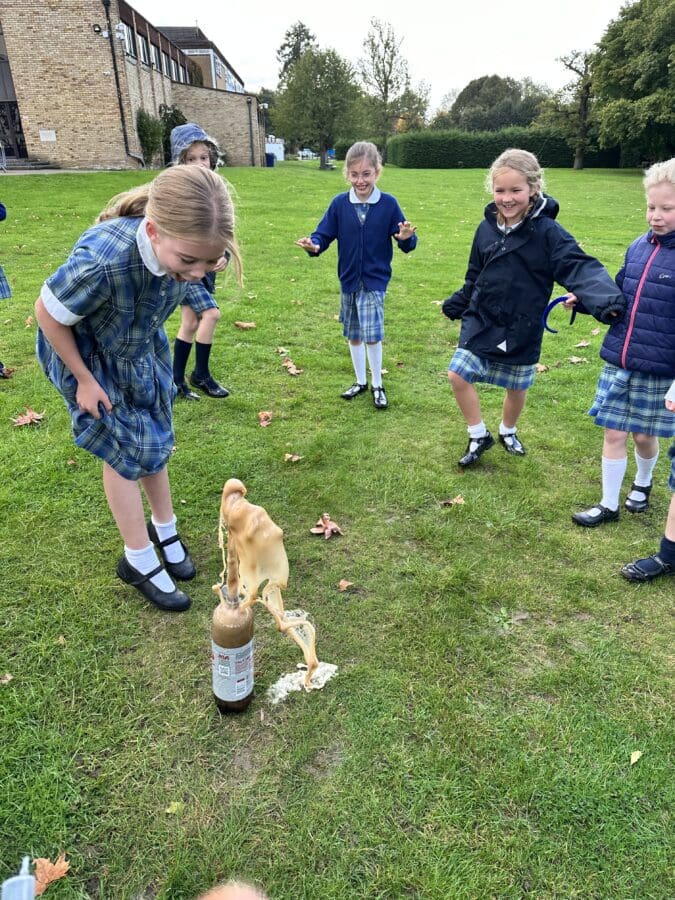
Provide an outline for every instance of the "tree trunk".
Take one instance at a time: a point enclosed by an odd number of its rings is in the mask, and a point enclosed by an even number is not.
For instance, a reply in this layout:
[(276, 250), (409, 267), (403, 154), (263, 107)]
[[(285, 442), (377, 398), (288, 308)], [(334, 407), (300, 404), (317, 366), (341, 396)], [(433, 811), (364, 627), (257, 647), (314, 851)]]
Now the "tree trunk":
[(327, 154), (328, 148), (326, 144), (322, 142), (320, 145), (320, 170), (330, 169), (331, 167), (328, 162), (328, 158)]
[(580, 170), (584, 168), (585, 149), (582, 143), (576, 147), (575, 152), (575, 156), (573, 165), (573, 169)]

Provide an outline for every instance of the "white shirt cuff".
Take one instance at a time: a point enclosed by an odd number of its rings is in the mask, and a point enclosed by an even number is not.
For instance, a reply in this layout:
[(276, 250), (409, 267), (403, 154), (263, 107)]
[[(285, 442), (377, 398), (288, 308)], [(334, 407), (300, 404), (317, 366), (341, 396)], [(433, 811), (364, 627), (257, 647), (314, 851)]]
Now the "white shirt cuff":
[(66, 308), (55, 296), (45, 282), (42, 287), (40, 295), (46, 310), (56, 321), (63, 325), (71, 326), (81, 321), (85, 317), (76, 315)]

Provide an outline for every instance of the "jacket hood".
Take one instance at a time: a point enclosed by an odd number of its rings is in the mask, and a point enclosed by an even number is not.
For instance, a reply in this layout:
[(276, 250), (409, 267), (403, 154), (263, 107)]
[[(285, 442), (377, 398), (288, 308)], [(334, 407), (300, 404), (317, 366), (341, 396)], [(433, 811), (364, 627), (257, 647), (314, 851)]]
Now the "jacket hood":
[[(536, 196), (533, 200), (533, 206), (522, 221), (525, 221), (537, 218), (541, 216), (547, 218), (556, 219), (560, 208), (558, 202), (553, 198), (543, 193)], [(491, 202), (485, 208), (484, 214), (486, 219), (492, 224), (496, 225), (497, 221), (497, 209), (495, 203)]]
[(178, 164), (181, 154), (191, 146), (194, 142), (201, 142), (214, 149), (217, 155), (218, 151), (217, 142), (212, 138), (199, 126), (193, 123), (189, 123), (173, 128), (170, 135), (171, 157), (173, 165)]

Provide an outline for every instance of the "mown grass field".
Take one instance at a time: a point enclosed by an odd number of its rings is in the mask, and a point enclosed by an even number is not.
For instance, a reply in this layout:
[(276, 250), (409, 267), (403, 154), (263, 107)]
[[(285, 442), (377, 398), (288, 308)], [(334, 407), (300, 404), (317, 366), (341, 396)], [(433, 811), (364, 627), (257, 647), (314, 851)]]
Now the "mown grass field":
[[(0, 384), (0, 471), (2, 621), (0, 705), (0, 879), (16, 868), (23, 854), (52, 858), (66, 850), (72, 873), (48, 888), (49, 898), (186, 898), (233, 875), (260, 883), (275, 900), (350, 900), (354, 898), (664, 898), (673, 896), (672, 853), (672, 583), (632, 586), (619, 577), (621, 564), (656, 550), (669, 502), (665, 445), (649, 512), (594, 531), (574, 527), (570, 513), (599, 499), (601, 432), (586, 415), (600, 368), (597, 322), (555, 311), (556, 335), (546, 335), (542, 360), (549, 368), (533, 386), (518, 430), (529, 454), (515, 460), (495, 446), (472, 471), (456, 467), (467, 437), (444, 373), (459, 332), (436, 305), (462, 282), (472, 236), (484, 207), (483, 172), (385, 170), (380, 185), (395, 194), (421, 237), (415, 253), (397, 256), (387, 301), (386, 380), (391, 409), (376, 413), (368, 395), (346, 404), (338, 394), (354, 380), (339, 324), (335, 250), (313, 261), (292, 243), (311, 230), (343, 182), (339, 171), (322, 174), (315, 165), (286, 163), (270, 169), (227, 169), (235, 193), (247, 282), (242, 290), (219, 276), (221, 311), (211, 369), (233, 392), (229, 399), (175, 406), (176, 452), (169, 467), (180, 526), (199, 568), (190, 612), (176, 616), (153, 610), (114, 576), (121, 543), (103, 497), (99, 461), (73, 447), (66, 408), (35, 363), (33, 304), (42, 284), (111, 195), (152, 177), (148, 172), (16, 176), (0, 181), (9, 219), (0, 227), (0, 255), (15, 295), (0, 306), (0, 359), (16, 373)], [(278, 634), (264, 609), (256, 610), (256, 698), (245, 714), (221, 719), (210, 692), (210, 622), (221, 559), (217, 541), (218, 500), (225, 479), (235, 476), (283, 529), (292, 572), (285, 603), (310, 611), (317, 628), (319, 657), (340, 667), (325, 689), (270, 705), (265, 690), (301, 659), (295, 644)], [(561, 222), (615, 274), (629, 241), (645, 229), (640, 172), (551, 170), (547, 188), (562, 204)], [(480, 392), (488, 428), (498, 427), (503, 392), (483, 387)], [(345, 535), (325, 541), (308, 531), (325, 510), (341, 525)], [(40, 426), (17, 428), (11, 422), (26, 406), (46, 414)], [(281, 365), (283, 346), (303, 374), (293, 379)], [(275, 415), (269, 428), (257, 425), (260, 409)], [(257, 323), (251, 331), (234, 328), (237, 319)], [(441, 505), (460, 494), (464, 504)], [(178, 314), (166, 326), (175, 336)]]

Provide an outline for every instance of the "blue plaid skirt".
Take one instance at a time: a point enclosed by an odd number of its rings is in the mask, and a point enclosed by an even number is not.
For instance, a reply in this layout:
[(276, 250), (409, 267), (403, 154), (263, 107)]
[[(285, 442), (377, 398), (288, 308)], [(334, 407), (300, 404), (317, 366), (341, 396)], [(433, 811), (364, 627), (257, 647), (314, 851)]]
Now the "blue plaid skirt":
[(481, 382), (495, 385), (510, 390), (527, 390), (534, 382), (536, 370), (536, 365), (509, 365), (483, 359), (465, 349), (456, 349), (448, 368), (470, 383)]
[(346, 339), (363, 341), (370, 343), (378, 342), (384, 340), (384, 306), (385, 292), (360, 290), (352, 293), (341, 293), (341, 304), (339, 320), (343, 325), (343, 334)]
[[(675, 443), (674, 441), (669, 450), (669, 456), (671, 460), (671, 467), (668, 485), (670, 490), (675, 493)], [(670, 415), (673, 415), (672, 411)]]
[(11, 297), (11, 290), (3, 268), (0, 265), (0, 299), (7, 299)]
[(672, 382), (672, 378), (623, 369), (606, 362), (600, 375), (593, 404), (589, 412), (598, 426), (631, 433), (640, 433), (658, 437), (675, 438), (675, 415), (665, 407), (664, 397)]

